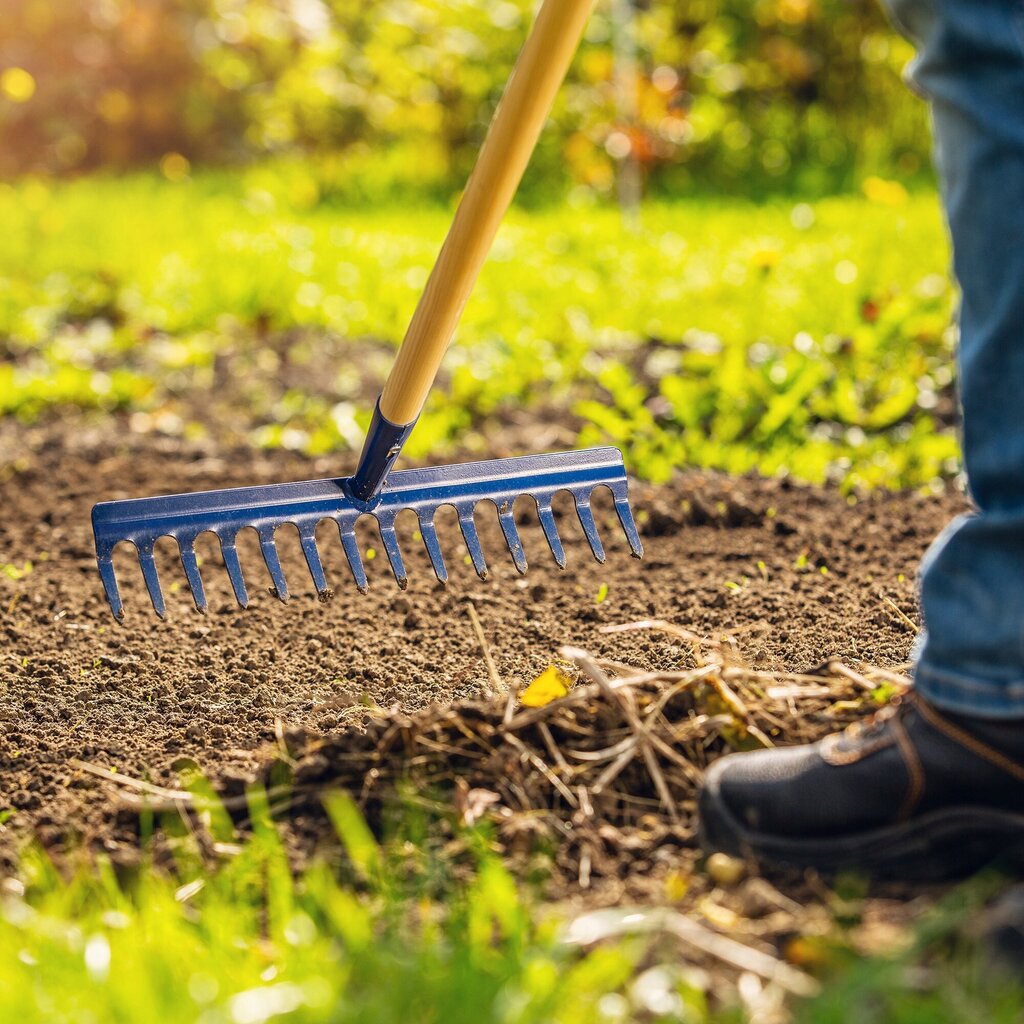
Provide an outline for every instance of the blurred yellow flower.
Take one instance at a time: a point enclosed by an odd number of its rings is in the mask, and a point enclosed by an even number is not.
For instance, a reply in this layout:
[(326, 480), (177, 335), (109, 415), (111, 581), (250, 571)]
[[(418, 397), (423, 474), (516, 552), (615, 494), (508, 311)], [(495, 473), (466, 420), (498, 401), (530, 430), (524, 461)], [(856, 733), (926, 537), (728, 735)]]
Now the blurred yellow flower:
[(115, 89), (104, 92), (100, 97), (97, 103), (97, 109), (101, 117), (109, 124), (120, 124), (128, 120), (132, 111), (132, 101), (128, 94), (121, 90)]
[(788, 24), (799, 25), (808, 20), (813, 10), (811, 0), (779, 0), (777, 11), (779, 20)]
[(169, 152), (160, 159), (160, 170), (164, 177), (173, 182), (183, 181), (188, 175), (191, 167), (189, 160), (180, 153)]
[(900, 182), (879, 178), (881, 177), (871, 176), (866, 178), (862, 184), (862, 191), (869, 200), (883, 205), (896, 206), (904, 204), (908, 198), (908, 192)]
[(18, 67), (9, 67), (0, 74), (0, 91), (9, 99), (17, 103), (24, 103), (31, 99), (36, 91), (36, 82), (32, 75), (25, 69)]
[(777, 265), (781, 258), (781, 252), (778, 248), (761, 247), (751, 254), (750, 261), (756, 268), (767, 271), (771, 269)]

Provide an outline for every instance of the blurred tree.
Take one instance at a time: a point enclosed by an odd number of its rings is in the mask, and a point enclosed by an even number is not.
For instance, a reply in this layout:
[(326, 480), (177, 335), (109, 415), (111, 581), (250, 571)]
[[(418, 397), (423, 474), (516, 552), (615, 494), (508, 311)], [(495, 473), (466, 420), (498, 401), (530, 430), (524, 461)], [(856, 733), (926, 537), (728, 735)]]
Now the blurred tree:
[(202, 68), (197, 32), (207, 5), (202, 0), (7, 0), (0, 5), (0, 73), (15, 71), (33, 83), (31, 96), (16, 96), (0, 87), (0, 175), (33, 172), (61, 173), (105, 166), (122, 167), (154, 160), (169, 152), (182, 151), (198, 158), (216, 160), (238, 149), (237, 140), (244, 129), (241, 99), (235, 91), (222, 86)]
[[(77, 171), (101, 166), (122, 167), (159, 161), (169, 153), (209, 163), (284, 151), (318, 155), (329, 188), (348, 191), (361, 173), (413, 188), (425, 182), (449, 189), (461, 184), (533, 14), (531, 0), (6, 0), (0, 10), (0, 174)], [(538, 192), (573, 184), (606, 194), (614, 188), (616, 161), (629, 160), (640, 167), (648, 189), (678, 191), (702, 182), (717, 189), (823, 191), (853, 185), (867, 174), (911, 178), (928, 166), (924, 110), (898, 80), (910, 48), (891, 31), (873, 0), (636, 0), (631, 29), (637, 51), (634, 97), (615, 82), (612, 4), (599, 0), (583, 47), (534, 162), (526, 187)]]

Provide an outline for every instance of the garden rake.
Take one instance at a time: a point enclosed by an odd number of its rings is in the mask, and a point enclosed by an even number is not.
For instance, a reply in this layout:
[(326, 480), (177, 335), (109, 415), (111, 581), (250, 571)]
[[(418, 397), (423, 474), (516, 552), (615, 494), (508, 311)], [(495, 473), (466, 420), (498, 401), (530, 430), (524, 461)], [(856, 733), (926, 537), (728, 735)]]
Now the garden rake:
[(162, 619), (166, 611), (154, 556), (154, 544), (160, 537), (174, 537), (194, 603), (201, 612), (208, 607), (195, 549), (196, 538), (207, 531), (217, 536), (236, 601), (245, 608), (249, 598), (235, 544), (239, 529), (254, 528), (277, 596), (286, 601), (288, 589), (275, 542), (275, 530), (286, 523), (296, 526), (310, 575), (321, 599), (330, 595), (314, 532), (325, 518), (335, 521), (355, 584), (364, 593), (368, 584), (355, 533), (356, 521), (367, 512), (376, 519), (384, 549), (399, 587), (406, 588), (407, 576), (395, 529), (397, 513), (408, 508), (416, 514), (422, 539), (437, 578), (444, 583), (448, 576), (433, 519), (440, 506), (453, 506), (475, 571), (484, 580), (488, 571), (473, 515), (479, 501), (492, 501), (516, 570), (526, 572), (527, 564), (513, 512), (514, 499), (525, 493), (535, 500), (540, 524), (557, 564), (564, 568), (566, 559), (551, 505), (555, 493), (569, 491), (592, 553), (602, 563), (605, 557), (590, 503), (595, 487), (607, 486), (634, 557), (642, 556), (642, 546), (628, 501), (627, 480), (620, 451), (610, 447), (390, 472), (423, 407), (443, 356), (505, 212), (515, 192), (584, 28), (593, 0), (545, 0), (505, 90), (450, 229), (375, 408), (355, 474), (351, 477), (266, 485), (106, 502), (95, 505), (92, 518), (100, 576), (114, 616), (121, 621), (123, 609), (112, 561), (114, 547), (123, 540), (133, 543), (154, 609)]

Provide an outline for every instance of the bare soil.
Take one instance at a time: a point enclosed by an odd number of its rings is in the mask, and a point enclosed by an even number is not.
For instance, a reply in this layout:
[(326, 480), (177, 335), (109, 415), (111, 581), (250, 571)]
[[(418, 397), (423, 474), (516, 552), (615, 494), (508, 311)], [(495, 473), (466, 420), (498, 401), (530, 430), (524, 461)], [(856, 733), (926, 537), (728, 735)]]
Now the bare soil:
[[(337, 475), (348, 469), (345, 459), (308, 460), (290, 453), (191, 445), (146, 433), (0, 426), (0, 860), (11, 861), (20, 845), (34, 839), (55, 853), (82, 845), (131, 860), (138, 848), (138, 825), (123, 813), (122, 789), (81, 768), (82, 763), (173, 788), (182, 769), (197, 767), (228, 793), (259, 773), (288, 736), (331, 736), (329, 751), (354, 743), (369, 714), (408, 715), (438, 703), (479, 698), (492, 685), (466, 606), (474, 603), (502, 682), (514, 688), (534, 678), (567, 643), (603, 658), (661, 672), (693, 667), (693, 649), (675, 636), (646, 630), (606, 634), (601, 627), (645, 619), (665, 619), (711, 639), (728, 630), (735, 656), (757, 671), (813, 672), (832, 659), (856, 668), (905, 669), (916, 627), (915, 571), (927, 543), (963, 504), (962, 497), (880, 493), (853, 502), (832, 491), (778, 481), (689, 472), (664, 487), (633, 486), (646, 551), (644, 562), (631, 560), (609, 504), (597, 513), (609, 555), (605, 565), (594, 562), (568, 509), (559, 510), (570, 566), (559, 572), (525, 504), (520, 518), (531, 571), (520, 578), (512, 566), (496, 523), (478, 516), (492, 577), (481, 583), (467, 564), (454, 521), (439, 517), (439, 529), (452, 573), (447, 588), (436, 583), (410, 525), (401, 537), (411, 578), (407, 592), (398, 591), (382, 553), (368, 560), (371, 589), (364, 597), (351, 584), (337, 538), (325, 532), (319, 545), (336, 595), (326, 604), (316, 601), (295, 536), (281, 537), (282, 558), (293, 596), (286, 605), (274, 597), (254, 539), (241, 553), (253, 602), (246, 612), (236, 606), (213, 542), (204, 550), (203, 573), (212, 610), (206, 617), (194, 612), (171, 543), (158, 554), (170, 614), (164, 623), (151, 614), (139, 572), (128, 553), (117, 563), (127, 614), (122, 626), (110, 617), (95, 569), (89, 520), (92, 503), (110, 498)], [(368, 528), (363, 549), (380, 550)]]

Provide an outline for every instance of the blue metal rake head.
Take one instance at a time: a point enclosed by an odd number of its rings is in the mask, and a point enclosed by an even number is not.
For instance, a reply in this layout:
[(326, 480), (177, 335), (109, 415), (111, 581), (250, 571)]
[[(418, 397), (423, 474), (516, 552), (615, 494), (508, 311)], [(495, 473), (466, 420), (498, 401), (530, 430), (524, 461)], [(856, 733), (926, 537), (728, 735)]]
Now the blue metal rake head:
[(642, 547), (628, 503), (626, 478), (621, 454), (611, 447), (389, 473), (414, 425), (504, 213), (510, 203), (582, 33), (594, 0), (544, 0), (500, 102), (446, 239), (409, 326), (374, 415), (357, 471), (352, 477), (109, 502), (95, 506), (92, 517), (100, 573), (113, 613), (120, 621), (123, 611), (112, 562), (113, 549), (121, 540), (134, 543), (153, 607), (163, 617), (165, 608), (153, 552), (156, 540), (167, 535), (177, 541), (184, 572), (197, 608), (205, 610), (207, 603), (195, 550), (196, 539), (206, 531), (217, 535), (237, 601), (245, 607), (248, 595), (235, 544), (239, 529), (252, 526), (258, 532), (263, 556), (279, 597), (286, 600), (288, 592), (273, 533), (285, 523), (296, 526), (313, 583), (321, 597), (329, 592), (314, 534), (323, 519), (335, 520), (356, 585), (365, 591), (367, 580), (356, 542), (355, 525), (360, 516), (369, 512), (379, 524), (382, 541), (399, 586), (405, 587), (407, 577), (395, 530), (395, 518), (402, 509), (413, 509), (435, 573), (442, 582), (448, 577), (433, 519), (440, 506), (453, 505), (476, 572), (485, 578), (488, 570), (472, 514), (479, 501), (493, 502), (516, 569), (526, 571), (526, 562), (512, 510), (520, 493), (536, 499), (539, 520), (556, 561), (564, 567), (565, 557), (552, 510), (552, 497), (563, 489), (571, 494), (594, 557), (605, 560), (591, 507), (593, 489), (608, 486), (634, 556), (641, 557)]
[(437, 579), (445, 583), (448, 574), (433, 520), (438, 509), (448, 504), (456, 510), (461, 532), (477, 574), (486, 580), (488, 569), (473, 514), (479, 502), (492, 502), (516, 570), (525, 574), (527, 563), (512, 509), (518, 495), (528, 494), (536, 500), (539, 521), (556, 563), (563, 568), (567, 562), (552, 508), (554, 494), (567, 490), (573, 497), (578, 517), (594, 557), (603, 562), (606, 556), (590, 504), (594, 489), (603, 486), (611, 490), (617, 515), (635, 557), (642, 557), (642, 546), (628, 501), (627, 480), (620, 451), (604, 447), (566, 453), (539, 455), (393, 472), (375, 498), (365, 503), (353, 494), (354, 478), (325, 479), (106, 502), (94, 506), (92, 518), (100, 576), (113, 613), (120, 622), (124, 612), (111, 558), (115, 545), (126, 540), (134, 545), (155, 613), (164, 618), (165, 604), (154, 556), (154, 543), (163, 536), (176, 540), (184, 573), (197, 610), (206, 611), (207, 601), (195, 549), (196, 538), (207, 531), (217, 537), (235, 597), (244, 608), (250, 601), (236, 547), (237, 531), (251, 526), (258, 533), (262, 554), (278, 597), (287, 601), (289, 592), (275, 542), (275, 529), (286, 524), (295, 525), (313, 584), (322, 599), (331, 595), (314, 533), (323, 520), (335, 521), (356, 587), (366, 592), (367, 578), (356, 540), (355, 523), (365, 512), (376, 518), (385, 552), (399, 587), (406, 588), (407, 575), (395, 528), (396, 515), (407, 508), (415, 512), (425, 548)]

